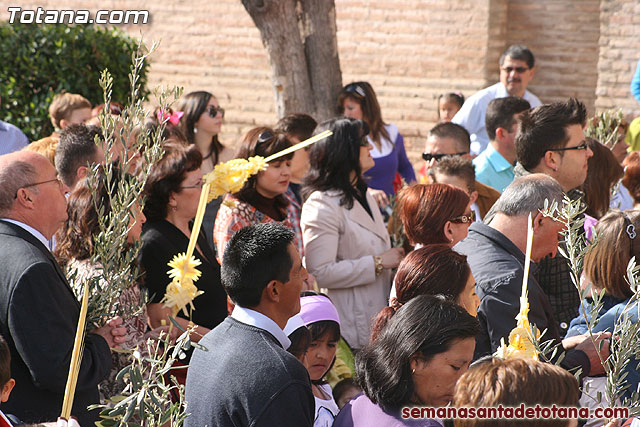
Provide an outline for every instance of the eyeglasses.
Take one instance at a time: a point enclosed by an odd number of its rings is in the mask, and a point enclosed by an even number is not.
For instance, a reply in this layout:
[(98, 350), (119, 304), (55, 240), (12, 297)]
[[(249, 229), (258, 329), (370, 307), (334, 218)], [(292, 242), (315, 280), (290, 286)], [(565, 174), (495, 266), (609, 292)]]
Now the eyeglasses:
[(554, 151), (558, 152), (559, 151), (578, 150), (586, 150), (588, 149), (588, 145), (585, 141), (583, 143), (577, 146), (568, 147), (556, 148), (549, 149), (546, 151)]
[(367, 134), (366, 136), (365, 134), (360, 140), (360, 146), (363, 147), (367, 147), (370, 145)]
[(462, 223), (466, 224), (468, 223), (472, 223), (476, 220), (476, 216), (475, 211), (471, 211), (469, 215), (462, 215), (449, 220), (451, 221), (449, 222), (458, 223)]
[(220, 113), (222, 118), (224, 118), (225, 113), (224, 109), (218, 106), (214, 106), (212, 105), (208, 107), (207, 111), (210, 117), (214, 118)]
[[(26, 188), (39, 185), (44, 184), (51, 182), (57, 182), (60, 188), (64, 185), (62, 181), (61, 181), (59, 177), (55, 177), (55, 178), (39, 182), (32, 183), (25, 185), (19, 188)], [(17, 195), (18, 193), (17, 190), (15, 196), (14, 194), (14, 199), (17, 199)]]
[(428, 153), (424, 152), (423, 154), (422, 152), (422, 159), (428, 162), (432, 160), (432, 159), (436, 161), (437, 162), (444, 158), (458, 156), (468, 154), (467, 152), (462, 152), (450, 154), (436, 154)]
[(527, 71), (531, 68), (525, 67), (501, 67), (503, 68), (500, 68), (508, 74), (512, 72), (513, 71), (515, 71), (520, 74), (525, 72), (526, 71)]
[(189, 186), (182, 186), (178, 188), (180, 189), (200, 189), (203, 187), (204, 183), (201, 179), (199, 182), (193, 185)]
[(362, 97), (366, 97), (366, 93), (365, 93), (364, 89), (357, 84), (353, 83), (352, 83), (343, 88), (346, 93), (356, 94)]

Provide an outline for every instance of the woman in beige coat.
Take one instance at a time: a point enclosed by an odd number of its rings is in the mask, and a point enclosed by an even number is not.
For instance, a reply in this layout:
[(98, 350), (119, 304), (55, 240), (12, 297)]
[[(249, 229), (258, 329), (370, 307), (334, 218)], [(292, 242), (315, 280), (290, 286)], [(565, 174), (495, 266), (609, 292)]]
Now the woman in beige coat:
[(342, 335), (352, 348), (359, 349), (368, 343), (373, 320), (377, 313), (387, 304), (392, 280), (392, 269), (398, 266), (405, 252), (400, 248), (390, 249), (390, 239), (375, 201), (369, 193), (362, 174), (375, 165), (370, 153), (371, 148), (365, 136), (369, 133), (365, 122), (340, 117), (320, 124), (316, 131), (332, 130), (333, 135), (314, 144), (310, 152), (310, 169), (305, 180), (303, 196), (307, 198), (302, 209), (301, 221), (307, 268), (316, 278), (320, 287), (325, 288), (337, 309), (342, 323)]

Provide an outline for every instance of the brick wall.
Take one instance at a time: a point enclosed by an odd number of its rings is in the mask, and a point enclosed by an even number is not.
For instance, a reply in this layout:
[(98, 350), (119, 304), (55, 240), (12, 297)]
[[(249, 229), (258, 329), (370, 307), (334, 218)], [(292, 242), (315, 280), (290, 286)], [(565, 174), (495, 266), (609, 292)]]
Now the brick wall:
[(585, 102), (590, 113), (594, 113), (595, 89), (597, 80), (598, 40), (600, 35), (599, 0), (538, 0), (534, 2), (529, 0), (509, 0), (508, 29), (505, 47), (512, 44), (526, 44), (536, 56), (536, 73), (528, 88), (545, 103), (564, 100), (569, 97), (576, 97)]
[(596, 105), (597, 109), (622, 108), (628, 118), (640, 116), (640, 104), (630, 95), (630, 83), (637, 64), (640, 59), (640, 2), (636, 0), (602, 0), (600, 11), (600, 52), (598, 64), (598, 75), (596, 93)]
[[(538, 60), (538, 69), (530, 88), (546, 102), (576, 96), (584, 100), (591, 109), (619, 105), (630, 111), (640, 106), (628, 99), (628, 84), (640, 51), (640, 6), (636, 0), (482, 0), (336, 0), (339, 51), (344, 84), (357, 79), (370, 81), (377, 91), (385, 120), (397, 124), (405, 137), (410, 157), (418, 167), (425, 136), (436, 120), (436, 96), (445, 91), (460, 90), (467, 96), (498, 80), (498, 57), (506, 45), (523, 42), (531, 47)], [(122, 27), (133, 36), (143, 34), (146, 42), (161, 40), (160, 48), (152, 57), (150, 85), (183, 85), (186, 92), (205, 89), (215, 94), (227, 111), (221, 138), (224, 143), (234, 144), (247, 129), (256, 125), (273, 124), (276, 118), (267, 57), (258, 32), (239, 0), (171, 2), (66, 0), (65, 9), (88, 9), (94, 12), (99, 9), (148, 9), (153, 17), (150, 25), (131, 25)], [(38, 3), (23, 2), (22, 8), (60, 8), (58, 1), (44, 0)], [(7, 7), (16, 5), (14, 1), (0, 0), (0, 19), (8, 19)]]

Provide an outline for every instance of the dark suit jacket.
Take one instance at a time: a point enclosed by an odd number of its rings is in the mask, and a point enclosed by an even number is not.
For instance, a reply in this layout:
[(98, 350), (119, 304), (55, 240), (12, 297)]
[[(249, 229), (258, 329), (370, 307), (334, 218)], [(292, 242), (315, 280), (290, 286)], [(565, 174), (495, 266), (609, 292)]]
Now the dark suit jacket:
[[(8, 401), (2, 404), (2, 411), (15, 415), (23, 421), (29, 423), (54, 420), (60, 415), (79, 314), (80, 306), (53, 256), (41, 242), (27, 231), (12, 223), (0, 221), (0, 331), (9, 345), (11, 356), (11, 375), (17, 382)], [(92, 425), (97, 416), (96, 411), (89, 413), (85, 407), (99, 401), (97, 384), (108, 375), (111, 367), (111, 355), (106, 341), (98, 335), (89, 333), (85, 339), (85, 344), (72, 413), (79, 419), (81, 425)]]

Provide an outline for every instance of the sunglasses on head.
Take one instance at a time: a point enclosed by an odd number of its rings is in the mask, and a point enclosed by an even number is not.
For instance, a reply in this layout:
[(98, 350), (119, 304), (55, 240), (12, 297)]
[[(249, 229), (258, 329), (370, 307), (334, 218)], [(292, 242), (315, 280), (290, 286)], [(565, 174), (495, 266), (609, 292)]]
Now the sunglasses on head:
[(258, 137), (257, 143), (256, 145), (264, 143), (274, 138), (274, 134), (269, 130), (265, 130), (260, 133)]
[(469, 223), (473, 223), (476, 219), (475, 211), (471, 211), (469, 215), (462, 215), (449, 220), (451, 221), (449, 222), (458, 223), (462, 223), (466, 224)]
[(222, 118), (224, 118), (225, 112), (226, 111), (222, 108), (218, 106), (217, 107), (212, 105), (213, 106), (209, 106), (207, 110), (208, 113), (211, 118), (215, 118), (220, 112)]
[(356, 94), (360, 96), (361, 97), (366, 97), (366, 93), (365, 93), (364, 89), (357, 84), (353, 83), (352, 83), (348, 85), (344, 89), (346, 93)]
[(458, 156), (468, 154), (467, 152), (462, 152), (450, 154), (435, 154), (423, 152), (422, 155), (423, 160), (427, 161), (428, 162), (432, 160), (439, 161), (444, 158)]

